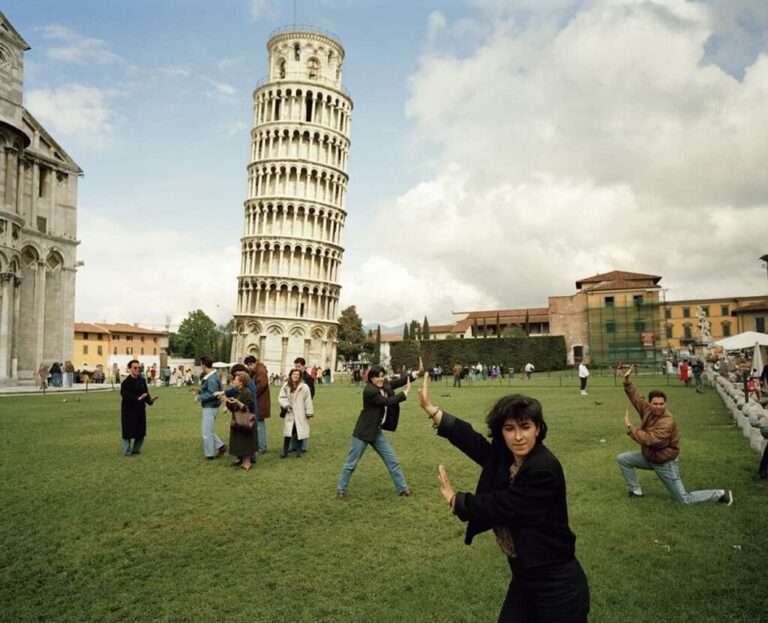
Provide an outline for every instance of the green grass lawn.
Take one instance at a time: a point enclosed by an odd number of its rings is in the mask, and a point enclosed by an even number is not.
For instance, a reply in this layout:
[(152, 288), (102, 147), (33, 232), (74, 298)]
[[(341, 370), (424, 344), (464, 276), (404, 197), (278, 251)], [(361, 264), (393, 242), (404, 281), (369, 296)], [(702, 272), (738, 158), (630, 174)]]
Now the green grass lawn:
[[(398, 498), (383, 464), (369, 449), (351, 480), (349, 503), (335, 500), (335, 487), (360, 405), (360, 390), (347, 386), (319, 386), (309, 455), (280, 460), (281, 420), (274, 415), (268, 422), (269, 451), (249, 473), (230, 467), (231, 460), (203, 461), (199, 409), (185, 390), (160, 388), (161, 401), (149, 409), (147, 438), (141, 457), (124, 458), (121, 452), (118, 392), (0, 399), (0, 620), (9, 622), (228, 621), (330, 621), (373, 622), (495, 621), (509, 580), (509, 569), (491, 534), (480, 535), (470, 548), (463, 544), (464, 525), (451, 515), (437, 487), (437, 464), (443, 463), (458, 490), (474, 489), (479, 469), (433, 432), (413, 395), (403, 406), (399, 431), (389, 434), (415, 496)], [(682, 432), (681, 470), (687, 489), (732, 488), (735, 506), (704, 504), (688, 507), (675, 504), (652, 473), (640, 472), (646, 498), (628, 500), (615, 459), (617, 453), (636, 448), (624, 433), (623, 414), (628, 402), (611, 377), (590, 379), (589, 397), (579, 396), (576, 378), (512, 381), (511, 388), (540, 398), (550, 430), (547, 443), (563, 463), (567, 479), (571, 526), (577, 537), (577, 554), (590, 580), (593, 622), (754, 622), (768, 620), (765, 561), (768, 544), (768, 488), (755, 480), (758, 460), (712, 390), (701, 396), (658, 377), (638, 380), (641, 389), (662, 384)], [(454, 389), (445, 384), (433, 386), (434, 403), (480, 426), (491, 403), (510, 389), (507, 381)], [(228, 419), (219, 416), (216, 431), (226, 440)]]

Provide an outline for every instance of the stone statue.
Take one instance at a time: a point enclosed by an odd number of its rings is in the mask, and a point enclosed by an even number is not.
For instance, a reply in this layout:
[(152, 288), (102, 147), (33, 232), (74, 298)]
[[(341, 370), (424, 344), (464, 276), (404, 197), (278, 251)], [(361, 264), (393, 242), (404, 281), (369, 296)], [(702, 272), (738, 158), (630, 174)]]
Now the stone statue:
[(702, 343), (708, 343), (712, 341), (711, 328), (711, 323), (707, 320), (707, 315), (702, 306), (697, 306), (695, 315), (698, 321), (699, 341)]

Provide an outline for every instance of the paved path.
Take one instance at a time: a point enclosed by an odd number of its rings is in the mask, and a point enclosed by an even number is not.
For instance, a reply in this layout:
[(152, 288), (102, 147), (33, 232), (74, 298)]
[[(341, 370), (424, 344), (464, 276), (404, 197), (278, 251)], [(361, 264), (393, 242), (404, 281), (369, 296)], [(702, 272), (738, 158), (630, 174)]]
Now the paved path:
[(73, 393), (91, 392), (98, 391), (110, 391), (112, 390), (119, 391), (119, 385), (113, 385), (108, 383), (100, 384), (93, 383), (87, 384), (75, 384), (71, 387), (63, 387), (59, 388), (50, 386), (44, 391), (38, 387), (33, 385), (19, 386), (0, 386), (0, 397), (11, 396), (38, 395), (49, 395), (53, 394), (58, 395), (65, 395)]

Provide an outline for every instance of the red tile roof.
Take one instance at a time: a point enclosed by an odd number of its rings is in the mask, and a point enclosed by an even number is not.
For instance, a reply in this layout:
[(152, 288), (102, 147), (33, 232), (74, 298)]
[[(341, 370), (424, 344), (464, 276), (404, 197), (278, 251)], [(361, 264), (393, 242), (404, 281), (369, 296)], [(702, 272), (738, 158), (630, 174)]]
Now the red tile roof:
[(584, 289), (589, 292), (617, 290), (629, 290), (654, 288), (658, 289), (661, 287), (651, 280), (635, 280), (631, 281), (623, 280), (614, 280), (601, 283)]
[(628, 282), (633, 283), (639, 281), (643, 282), (651, 280), (654, 286), (661, 280), (661, 276), (623, 271), (610, 271), (610, 272), (593, 275), (593, 276), (581, 279), (576, 282), (576, 288), (581, 289), (583, 285), (594, 284), (599, 284), (605, 282)]
[(75, 323), (74, 328), (75, 332), (89, 333), (102, 334), (109, 334), (109, 331), (98, 325), (89, 323)]

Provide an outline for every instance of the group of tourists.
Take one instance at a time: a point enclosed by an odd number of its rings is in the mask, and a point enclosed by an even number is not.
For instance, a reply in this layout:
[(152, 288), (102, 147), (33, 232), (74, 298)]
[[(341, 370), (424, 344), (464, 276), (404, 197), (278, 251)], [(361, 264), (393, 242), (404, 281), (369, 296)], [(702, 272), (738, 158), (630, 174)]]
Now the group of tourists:
[[(423, 375), (424, 379), (417, 398), (434, 430), (477, 464), (480, 471), (475, 493), (454, 490), (444, 465), (439, 465), (438, 480), (441, 493), (454, 516), (467, 524), (465, 542), (469, 545), (477, 534), (492, 530), (502, 555), (506, 556), (512, 576), (498, 621), (586, 622), (590, 606), (588, 580), (575, 555), (575, 536), (569, 526), (564, 472), (556, 456), (543, 444), (548, 431), (540, 401), (520, 394), (505, 395), (494, 404), (486, 418), (489, 437), (473, 429), (472, 425), (432, 403), (429, 378), (420, 360), (418, 368), (389, 381), (382, 365), (370, 366), (362, 396), (362, 403), (336, 489), (336, 498), (347, 502), (351, 477), (369, 445), (385, 463), (398, 496), (413, 496), (395, 451), (384, 433), (398, 428), (400, 404), (409, 398), (413, 382)], [(225, 392), (209, 357), (201, 358), (203, 373), (196, 393), (203, 410), (202, 433), (205, 458), (211, 461), (229, 451), (243, 470), (250, 470), (258, 454), (266, 451), (265, 419), (269, 417), (269, 378), (265, 367), (252, 355), (233, 368), (233, 386)], [(653, 470), (675, 500), (682, 503), (715, 502), (730, 506), (734, 499), (731, 490), (717, 489), (687, 492), (679, 473), (680, 435), (663, 391), (653, 390), (644, 398), (631, 380), (635, 369), (632, 364), (624, 374), (623, 388), (641, 423), (635, 424), (626, 409), (624, 416), (625, 432), (640, 450), (618, 454), (617, 461), (630, 499), (644, 498), (635, 469)], [(298, 458), (306, 451), (313, 416), (314, 379), (305, 370), (305, 360), (297, 358), (279, 394), (284, 440), (281, 458), (294, 449)], [(139, 363), (129, 362), (129, 374), (121, 386), (122, 399), (123, 449), (127, 456), (139, 455), (146, 432), (145, 408), (155, 403), (158, 397), (151, 396), (145, 380), (139, 377)], [(225, 404), (232, 417), (228, 446), (214, 432), (214, 423), (221, 403)]]

